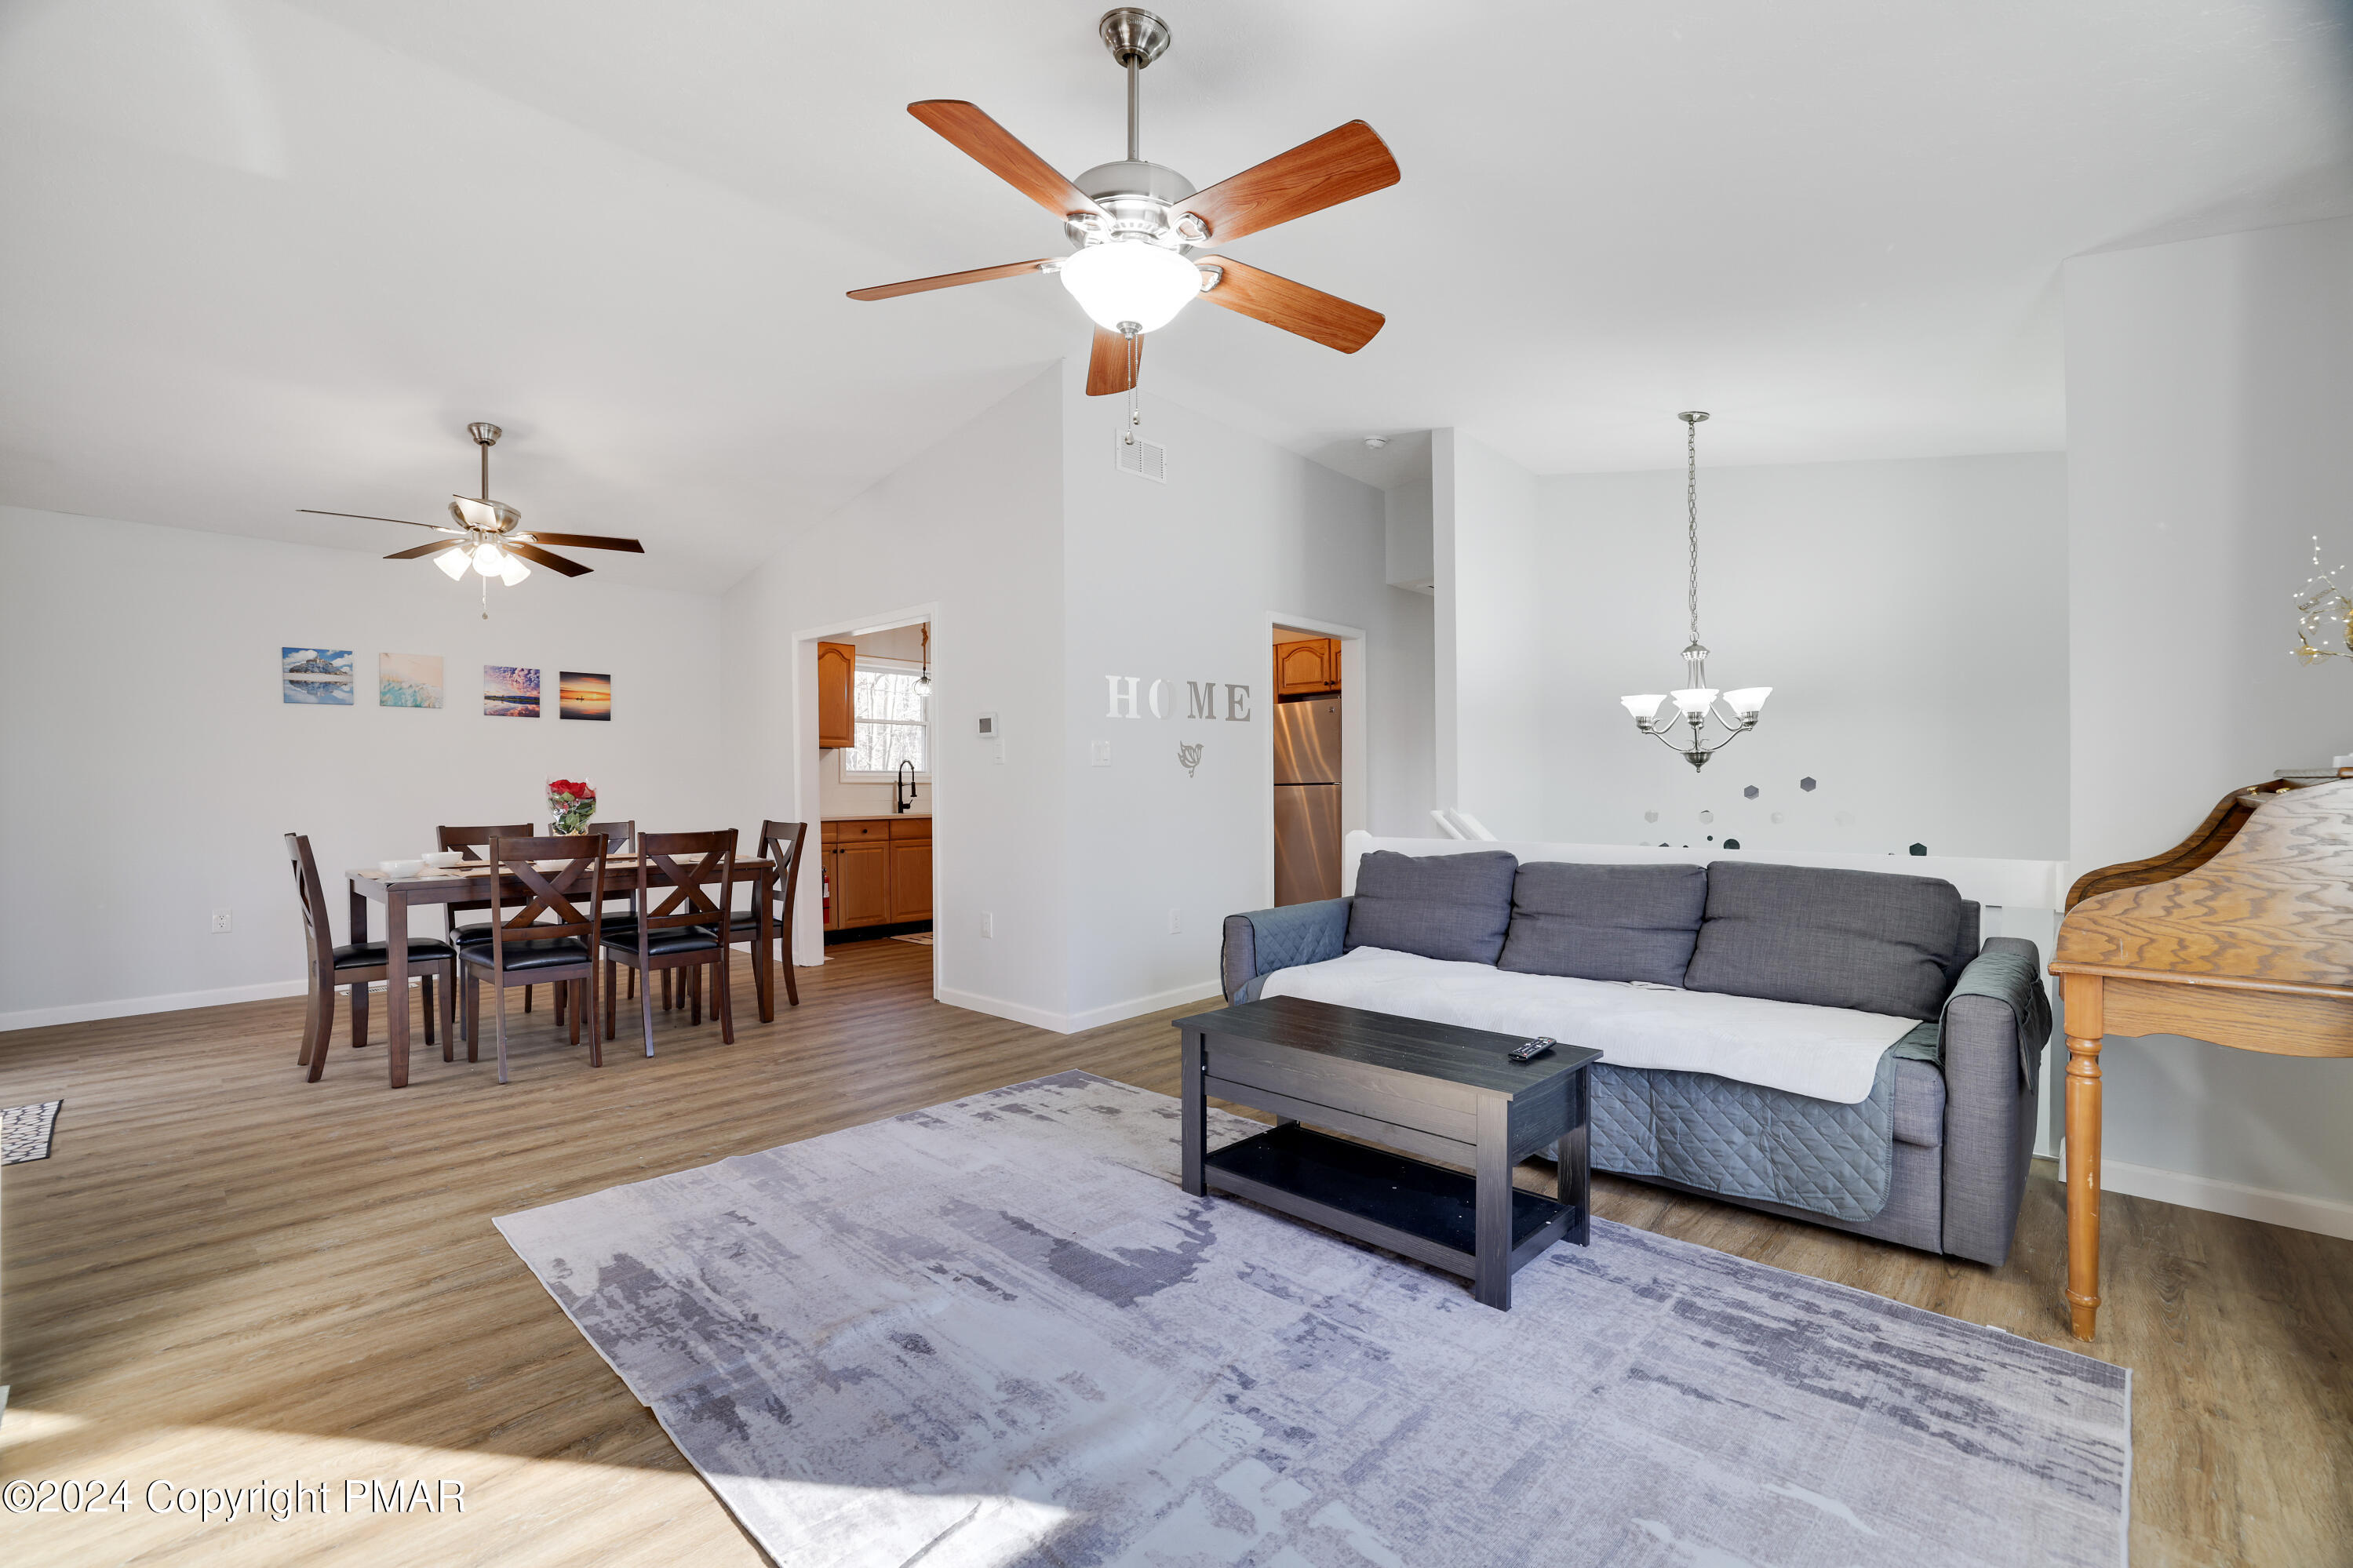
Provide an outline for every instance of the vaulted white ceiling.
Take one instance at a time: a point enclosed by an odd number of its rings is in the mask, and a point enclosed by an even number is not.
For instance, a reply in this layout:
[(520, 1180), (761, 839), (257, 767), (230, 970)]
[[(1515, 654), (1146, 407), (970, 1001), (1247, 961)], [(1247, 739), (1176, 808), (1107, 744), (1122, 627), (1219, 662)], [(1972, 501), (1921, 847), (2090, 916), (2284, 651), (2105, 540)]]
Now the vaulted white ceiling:
[[(1078, 308), (1045, 276), (863, 305), (845, 289), (1065, 249), (1053, 221), (903, 113), (914, 98), (968, 97), (1067, 172), (1121, 155), (1123, 89), (1085, 4), (723, 4), (714, 0), (19, 0), (0, 13), (0, 501), (187, 526), (391, 550), (406, 530), (296, 517), (301, 505), (427, 519), (473, 475), (468, 419), (504, 425), (492, 490), (545, 528), (642, 535), (653, 554), (593, 562), (621, 580), (711, 589), (1087, 337)], [(1711, 407), (1710, 460), (1773, 462), (2051, 448), (2064, 443), (2059, 264), (2083, 250), (2353, 212), (2353, 48), (2325, 0), (2001, 0), (1973, 5), (1683, 4), (1167, 3), (1176, 47), (1145, 75), (1144, 153), (1205, 184), (1353, 117), (1371, 121), (1405, 170), (1400, 186), (1236, 244), (1236, 256), (1385, 310), (1388, 329), (1351, 359), (1219, 310), (1193, 308), (1146, 344), (1145, 381), (1378, 483), (1392, 477), (1361, 436), (1455, 425), (1540, 471), (1666, 467), (1680, 460), (1679, 408)]]

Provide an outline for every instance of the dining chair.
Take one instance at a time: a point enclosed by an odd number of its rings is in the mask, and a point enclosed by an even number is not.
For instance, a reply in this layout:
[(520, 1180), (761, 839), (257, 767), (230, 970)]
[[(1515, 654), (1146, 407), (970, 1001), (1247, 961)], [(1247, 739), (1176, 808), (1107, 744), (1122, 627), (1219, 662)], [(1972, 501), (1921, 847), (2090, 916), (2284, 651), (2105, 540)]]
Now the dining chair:
[[(588, 830), (605, 835), (610, 841), (610, 854), (623, 855), (630, 852), (636, 837), (636, 826), (633, 818), (617, 821), (592, 823)], [(637, 972), (633, 969), (629, 973), (628, 995), (633, 1000), (637, 994)]]
[[(571, 1043), (578, 1045), (585, 1011), (593, 1068), (603, 1065), (594, 987), (609, 840), (600, 834), (551, 837), (495, 837), (487, 843), (485, 857), (491, 882), (490, 942), (470, 942), (457, 951), (464, 984), (469, 1061), (479, 1060), (479, 986), (486, 979), (492, 984), (499, 1082), (509, 1082), (503, 999), (511, 977), (574, 987), (570, 1017)], [(510, 916), (503, 891), (508, 876), (522, 882), (531, 896)], [(540, 869), (541, 861), (561, 862), (552, 873)]]
[[(525, 823), (498, 826), (439, 826), (437, 830), (438, 850), (463, 853), (469, 860), (480, 861), (491, 839), (497, 837), (526, 838), (537, 831), (533, 824)], [(453, 948), (490, 940), (490, 926), (482, 922), (459, 922), (458, 914), (488, 911), (492, 906), (484, 900), (445, 904), (445, 939)], [(533, 987), (524, 986), (524, 1012), (532, 1011)]]
[[(297, 1065), (307, 1066), (310, 1082), (321, 1079), (331, 1039), (337, 986), (351, 985), (353, 1047), (366, 1044), (369, 986), (388, 977), (388, 949), (385, 943), (334, 944), (322, 883), (307, 836), (290, 833), (284, 835), (305, 931), (309, 986), (303, 1040)], [(454, 951), (446, 943), (429, 939), (410, 938), (407, 950), (408, 971), (422, 984), (425, 1041), (430, 1047), (435, 1037), (436, 977), (439, 978), (441, 1036), (445, 1061), (452, 1058), (452, 1015), (456, 993)]]
[[(605, 822), (592, 822), (583, 832), (605, 836), (609, 843), (609, 855), (617, 856), (628, 853), (637, 830), (633, 819)], [(560, 987), (554, 994), (555, 1020), (560, 1024), (565, 1021), (567, 991)], [(636, 971), (631, 971), (628, 995), (634, 999), (636, 994)], [(607, 910), (606, 930), (612, 930), (617, 918)], [(622, 916), (632, 912), (625, 906)]]
[[(632, 900), (638, 915), (608, 938), (603, 947), (607, 1038), (614, 1034), (617, 966), (647, 969), (649, 979), (638, 988), (647, 1057), (654, 1054), (651, 971), (680, 972), (695, 1026), (702, 1021), (702, 970), (712, 970), (713, 1009), (721, 1026), (723, 1043), (733, 1044), (729, 943), (719, 936), (719, 923), (732, 902), (737, 832), (729, 828), (714, 832), (648, 834), (639, 836)], [(715, 861), (718, 870), (715, 898), (702, 879)], [(650, 903), (652, 896), (664, 890), (664, 880), (655, 880), (656, 870), (668, 882), (668, 898), (657, 908)], [(696, 857), (693, 868), (680, 866), (681, 857)]]
[[(797, 1007), (798, 1000), (793, 961), (793, 913), (807, 823), (764, 820), (759, 839), (759, 855), (776, 865), (776, 879), (771, 884), (771, 902), (778, 907), (773, 919), (773, 933), (780, 944), (784, 980), (788, 1004)], [(758, 910), (731, 910), (730, 941), (752, 948), (758, 943)], [(764, 1003), (768, 1003), (774, 982), (765, 952), (754, 954), (754, 980)]]

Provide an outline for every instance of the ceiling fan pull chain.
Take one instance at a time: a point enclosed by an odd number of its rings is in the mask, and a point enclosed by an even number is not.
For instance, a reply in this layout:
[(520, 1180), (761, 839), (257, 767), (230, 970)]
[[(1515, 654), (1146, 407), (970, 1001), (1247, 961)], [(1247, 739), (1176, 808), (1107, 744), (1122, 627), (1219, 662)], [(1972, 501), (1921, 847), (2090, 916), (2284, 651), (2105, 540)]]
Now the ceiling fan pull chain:
[[(1134, 322), (1122, 323), (1127, 355), (1126, 373), (1128, 416), (1127, 427), (1123, 436), (1124, 444), (1132, 446), (1136, 442), (1135, 431), (1141, 421), (1138, 384), (1141, 332)], [(1134, 69), (1131, 63), (1131, 81)]]

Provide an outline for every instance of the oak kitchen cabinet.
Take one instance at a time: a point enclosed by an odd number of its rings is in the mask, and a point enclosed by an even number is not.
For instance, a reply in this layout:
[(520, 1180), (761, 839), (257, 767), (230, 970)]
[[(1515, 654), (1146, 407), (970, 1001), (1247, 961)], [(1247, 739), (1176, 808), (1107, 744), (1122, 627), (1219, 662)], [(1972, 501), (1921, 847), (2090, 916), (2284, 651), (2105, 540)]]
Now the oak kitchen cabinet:
[(856, 744), (854, 701), (856, 647), (852, 643), (818, 642), (818, 745), (820, 749), (849, 748)]
[(1274, 678), (1276, 697), (1332, 694), (1341, 691), (1341, 643), (1337, 638), (1320, 637), (1274, 644)]
[(926, 921), (932, 918), (932, 830), (930, 817), (909, 816), (830, 819), (822, 824), (820, 848), (829, 897), (826, 924), (828, 931)]

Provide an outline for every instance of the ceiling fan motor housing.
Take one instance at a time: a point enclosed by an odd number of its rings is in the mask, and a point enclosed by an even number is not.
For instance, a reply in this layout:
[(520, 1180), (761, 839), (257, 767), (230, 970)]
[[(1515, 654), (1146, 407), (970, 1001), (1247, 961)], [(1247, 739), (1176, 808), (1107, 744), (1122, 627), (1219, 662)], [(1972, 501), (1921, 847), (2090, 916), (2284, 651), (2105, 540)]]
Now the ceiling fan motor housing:
[(1124, 68), (1132, 60), (1140, 68), (1148, 66), (1165, 53), (1173, 40), (1172, 31), (1165, 19), (1141, 7), (1119, 7), (1106, 12), (1099, 21), (1099, 33), (1114, 60)]
[(1120, 237), (1142, 237), (1185, 251), (1207, 241), (1206, 234), (1191, 238), (1176, 227), (1179, 206), (1198, 192), (1193, 183), (1173, 169), (1149, 162), (1118, 161), (1090, 167), (1071, 182), (1101, 208), (1109, 221), (1098, 220), (1090, 213), (1066, 220), (1066, 232), (1074, 243), (1084, 244)]

